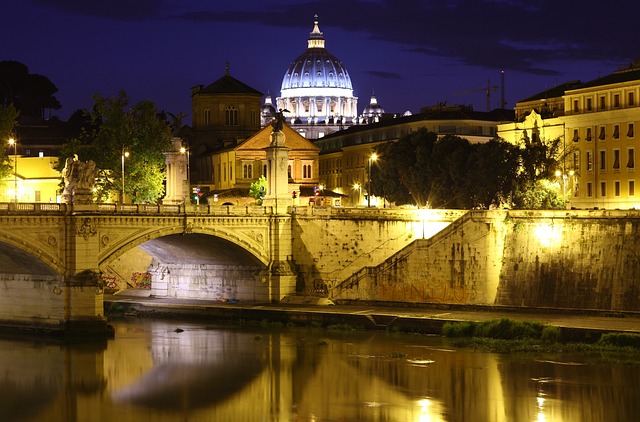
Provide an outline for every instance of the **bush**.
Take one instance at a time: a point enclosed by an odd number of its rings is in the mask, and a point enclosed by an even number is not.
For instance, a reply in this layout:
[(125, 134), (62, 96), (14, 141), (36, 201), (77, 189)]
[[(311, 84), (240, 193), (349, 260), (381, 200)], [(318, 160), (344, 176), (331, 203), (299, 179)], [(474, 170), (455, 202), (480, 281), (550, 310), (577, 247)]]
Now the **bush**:
[(521, 339), (540, 339), (544, 329), (544, 325), (538, 322), (522, 321), (515, 321), (507, 318), (503, 318), (480, 322), (468, 322), (448, 323), (443, 326), (442, 335), (449, 337), (482, 337), (486, 338), (510, 340)]
[(640, 334), (622, 333), (607, 333), (602, 335), (598, 342), (599, 345), (607, 346), (626, 347), (631, 347), (640, 349)]
[(545, 326), (542, 332), (541, 339), (543, 342), (548, 344), (557, 343), (561, 341), (562, 332), (560, 328), (551, 326)]
[(463, 337), (474, 337), (475, 325), (477, 323), (467, 322), (455, 322), (451, 323), (447, 322), (442, 326), (441, 334), (446, 337), (452, 337), (456, 338)]

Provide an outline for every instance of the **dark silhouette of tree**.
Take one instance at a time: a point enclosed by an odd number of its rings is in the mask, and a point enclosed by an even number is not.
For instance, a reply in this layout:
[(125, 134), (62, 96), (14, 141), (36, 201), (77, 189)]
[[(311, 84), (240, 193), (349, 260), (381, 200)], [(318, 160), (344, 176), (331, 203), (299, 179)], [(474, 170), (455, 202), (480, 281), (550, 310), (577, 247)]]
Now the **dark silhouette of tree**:
[(17, 111), (12, 105), (0, 107), (0, 180), (3, 180), (13, 171), (10, 162), (9, 155), (12, 151), (8, 151), (8, 139), (13, 135), (13, 131), (16, 124), (19, 113)]
[(29, 73), (27, 66), (17, 61), (0, 61), (0, 105), (5, 106), (13, 104), (20, 113), (21, 117), (41, 119), (45, 118), (45, 110), (60, 109), (61, 105), (54, 95), (58, 90), (56, 86), (45, 76), (37, 74), (33, 74)]
[(398, 205), (409, 204), (434, 208), (459, 208), (464, 209), (506, 206), (546, 208), (558, 207), (558, 198), (540, 187), (548, 186), (541, 182), (551, 177), (557, 165), (557, 148), (559, 142), (528, 144), (522, 148), (498, 139), (484, 143), (472, 144), (466, 139), (452, 135), (447, 135), (439, 139), (435, 133), (422, 129), (392, 142), (385, 143), (376, 148), (378, 159), (372, 169), (372, 193)]

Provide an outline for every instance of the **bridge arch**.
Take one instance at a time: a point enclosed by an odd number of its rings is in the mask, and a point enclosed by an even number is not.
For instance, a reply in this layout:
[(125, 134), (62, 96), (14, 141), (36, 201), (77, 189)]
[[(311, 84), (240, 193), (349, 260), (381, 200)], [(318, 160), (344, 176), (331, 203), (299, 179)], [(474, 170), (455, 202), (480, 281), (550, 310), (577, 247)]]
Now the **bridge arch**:
[(152, 230), (132, 231), (111, 243), (108, 235), (101, 236), (100, 243), (99, 266), (108, 265), (116, 259), (127, 252), (146, 243), (163, 237), (181, 235), (187, 237), (195, 235), (203, 235), (224, 240), (234, 247), (241, 249), (265, 266), (269, 265), (270, 259), (268, 246), (269, 244), (268, 233), (254, 232), (247, 234), (240, 231), (217, 227), (200, 227), (196, 228), (190, 227), (186, 230), (183, 226), (175, 226), (171, 227), (162, 227)]
[[(65, 273), (65, 264), (55, 252), (60, 252), (54, 247), (59, 247), (57, 237), (48, 237), (46, 245), (39, 241), (35, 242), (28, 236), (22, 236), (19, 238), (9, 233), (1, 233), (2, 239), (0, 239), (0, 272), (7, 273), (13, 273), (19, 266), (21, 273), (32, 274), (61, 275)], [(52, 249), (48, 252), (44, 249)]]

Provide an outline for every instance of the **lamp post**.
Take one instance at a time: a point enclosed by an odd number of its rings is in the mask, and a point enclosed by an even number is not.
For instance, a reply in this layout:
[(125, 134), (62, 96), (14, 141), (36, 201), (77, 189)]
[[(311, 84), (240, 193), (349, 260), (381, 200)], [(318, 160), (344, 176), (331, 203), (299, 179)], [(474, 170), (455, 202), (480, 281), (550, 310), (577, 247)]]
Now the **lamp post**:
[(17, 187), (17, 140), (13, 138), (9, 138), (8, 142), (10, 146), (13, 146), (14, 150), (14, 199), (14, 203), (17, 207), (18, 188)]
[(358, 192), (357, 202), (356, 205), (358, 205), (360, 201), (361, 191), (361, 185), (357, 182), (353, 184), (354, 191), (355, 189), (357, 193)]
[(371, 205), (371, 201), (370, 201), (372, 193), (371, 192), (371, 171), (372, 163), (376, 161), (377, 159), (377, 155), (374, 151), (374, 153), (372, 153), (368, 160), (368, 176), (367, 197), (367, 206), (370, 207)]
[(121, 161), (122, 181), (122, 199), (121, 203), (124, 204), (125, 200), (125, 158), (128, 158), (130, 154), (123, 146), (121, 157)]
[(180, 149), (180, 153), (186, 155), (186, 193), (183, 181), (183, 192), (185, 207), (187, 203), (186, 198), (188, 197), (190, 198), (191, 191), (190, 184), (190, 173), (189, 162), (190, 160), (188, 144), (187, 146), (183, 145)]

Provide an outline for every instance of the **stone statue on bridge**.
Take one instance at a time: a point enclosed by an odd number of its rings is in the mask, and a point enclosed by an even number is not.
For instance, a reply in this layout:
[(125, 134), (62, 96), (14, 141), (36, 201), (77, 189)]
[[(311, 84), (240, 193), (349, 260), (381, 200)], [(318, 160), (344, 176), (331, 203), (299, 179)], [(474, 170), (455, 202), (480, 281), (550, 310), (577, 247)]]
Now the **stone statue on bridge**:
[(84, 162), (78, 161), (78, 156), (74, 154), (73, 158), (67, 158), (63, 171), (64, 187), (62, 198), (64, 203), (89, 203), (93, 202), (93, 190), (98, 170), (95, 162), (91, 160)]

